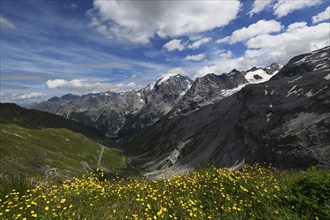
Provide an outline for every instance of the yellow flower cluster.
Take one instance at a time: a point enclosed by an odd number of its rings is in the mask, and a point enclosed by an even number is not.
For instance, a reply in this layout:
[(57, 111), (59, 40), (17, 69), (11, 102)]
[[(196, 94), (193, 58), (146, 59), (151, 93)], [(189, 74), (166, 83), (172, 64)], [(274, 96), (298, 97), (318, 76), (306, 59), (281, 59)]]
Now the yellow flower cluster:
[(153, 180), (139, 179), (122, 179), (118, 178), (102, 181), (95, 177), (74, 178), (59, 184), (50, 185), (44, 184), (22, 194), (14, 190), (0, 200), (0, 219), (31, 219), (35, 218), (44, 219), (162, 219), (207, 219), (230, 218), (243, 218), (254, 217), (255, 209), (262, 210), (264, 200), (270, 201), (277, 198), (281, 188), (270, 169), (256, 166), (247, 166), (241, 171), (232, 171), (220, 169), (212, 166), (184, 175), (178, 175), (168, 179)]

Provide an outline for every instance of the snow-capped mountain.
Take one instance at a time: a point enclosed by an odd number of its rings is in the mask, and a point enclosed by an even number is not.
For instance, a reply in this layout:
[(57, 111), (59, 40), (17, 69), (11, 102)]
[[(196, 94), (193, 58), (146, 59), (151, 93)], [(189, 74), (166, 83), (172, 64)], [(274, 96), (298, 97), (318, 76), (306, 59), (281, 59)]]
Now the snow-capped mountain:
[[(263, 83), (249, 84), (231, 96), (223, 98), (211, 104), (203, 106), (187, 114), (182, 114), (175, 117), (165, 117), (153, 125), (138, 133), (127, 141), (131, 145), (136, 146), (134, 157), (129, 158), (131, 165), (148, 172), (152, 176), (157, 176), (161, 170), (181, 172), (193, 169), (200, 164), (213, 163), (222, 166), (229, 167), (240, 163), (266, 162), (280, 168), (305, 168), (313, 165), (327, 169), (330, 168), (330, 59), (330, 46), (308, 54), (304, 54), (293, 58), (274, 76), (268, 81)], [(210, 83), (220, 80), (219, 76), (209, 75), (204, 78), (197, 80), (181, 101), (186, 101), (185, 96), (193, 97), (193, 91), (197, 91), (197, 85), (203, 85), (197, 81), (204, 81), (204, 85), (209, 85), (211, 91), (216, 90), (217, 84)], [(265, 73), (257, 69), (252, 69), (244, 76), (258, 75), (263, 77)], [(240, 76), (236, 84), (247, 83)], [(183, 105), (178, 103), (176, 107)], [(186, 108), (181, 108), (182, 112)], [(219, 93), (222, 88), (217, 90)]]
[(189, 77), (178, 75), (168, 75), (161, 78), (140, 90), (120, 93), (108, 92), (89, 94), (80, 96), (69, 94), (59, 97), (54, 97), (44, 102), (29, 107), (49, 112), (82, 122), (97, 129), (110, 138), (119, 138), (124, 137), (155, 123), (164, 116), (171, 117), (192, 112), (205, 105), (211, 104), (233, 94), (248, 84), (264, 82), (270, 79), (282, 66), (275, 63), (264, 69), (254, 67), (250, 70), (245, 72), (240, 72), (235, 69), (228, 74), (216, 75), (212, 73), (197, 79), (193, 82)]
[(258, 68), (254, 67), (250, 70), (241, 72), (235, 69), (228, 73), (220, 75), (216, 75), (212, 73), (200, 78), (197, 78), (191, 88), (184, 96), (180, 101), (172, 110), (169, 117), (174, 117), (180, 115), (184, 115), (196, 110), (203, 106), (208, 105), (214, 103), (239, 91), (245, 86), (249, 84), (253, 84), (265, 82), (267, 81), (279, 71), (283, 66), (279, 64), (274, 63), (269, 66), (265, 68)]
[(173, 107), (189, 89), (193, 82), (188, 76), (175, 75), (168, 77), (164, 77), (149, 85), (145, 88), (137, 91), (123, 92), (122, 93), (106, 92), (78, 96), (70, 94), (65, 95), (61, 97), (54, 97), (45, 102), (29, 106), (33, 108), (40, 110), (49, 112), (82, 122), (97, 129), (105, 135), (112, 138), (117, 138), (119, 133), (123, 135), (129, 134), (140, 129), (156, 122), (160, 118), (173, 108)]
[(245, 72), (245, 79), (251, 84), (253, 84), (265, 82), (269, 80), (269, 79), (280, 71), (283, 66), (284, 65), (276, 64), (278, 63), (274, 63), (269, 66), (265, 68), (258, 68), (254, 67), (251, 69)]

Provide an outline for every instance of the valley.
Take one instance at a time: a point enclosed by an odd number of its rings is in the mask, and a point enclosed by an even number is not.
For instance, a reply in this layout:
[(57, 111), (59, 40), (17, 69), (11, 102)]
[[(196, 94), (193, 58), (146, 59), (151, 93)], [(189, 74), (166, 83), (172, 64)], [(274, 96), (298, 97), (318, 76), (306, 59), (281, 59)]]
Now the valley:
[(242, 72), (234, 70), (227, 74), (209, 74), (192, 82), (189, 78), (179, 75), (162, 78), (140, 90), (123, 93), (102, 93), (79, 96), (67, 95), (23, 108), (15, 104), (5, 103), (0, 104), (0, 203), (0, 217), (6, 219), (69, 219), (124, 219), (256, 219), (328, 219), (329, 211), (330, 121), (330, 77), (330, 46), (319, 50), (293, 57), (285, 66), (274, 64), (265, 68), (254, 68)]
[[(114, 172), (124, 173), (127, 168), (126, 163), (126, 159), (121, 149), (110, 147), (105, 147), (99, 143), (111, 146), (102, 135), (95, 130), (79, 123), (46, 113), (32, 110), (26, 110), (12, 104), (1, 104), (0, 109), (0, 131), (1, 137), (0, 142), (1, 156), (0, 165), (2, 178), (14, 176), (23, 176), (41, 178), (45, 177), (59, 179), (64, 179), (68, 177), (81, 176), (97, 169), (103, 167)], [(56, 172), (48, 172), (52, 170)], [(86, 169), (86, 164), (89, 169)]]
[(74, 0), (48, 1), (0, 0), (0, 220), (184, 220), (325, 220), (330, 218), (330, 2), (325, 0), (193, 0)]
[[(217, 75), (212, 73), (196, 79), (193, 83), (188, 77), (174, 74), (166, 78), (162, 78), (140, 90), (123, 93), (100, 93), (77, 96), (66, 95), (59, 98), (55, 97), (45, 102), (33, 105), (31, 107), (61, 115), (92, 126), (108, 137), (113, 137), (117, 145), (124, 150), (128, 158), (129, 166), (151, 178), (155, 178), (165, 171), (169, 176), (172, 171), (182, 173), (193, 170), (201, 164), (213, 163), (221, 167), (231, 167), (241, 163), (266, 163), (282, 169), (300, 169), (315, 166), (324, 169), (329, 169), (329, 141), (330, 137), (329, 97), (329, 46), (316, 51), (294, 57), (285, 65), (273, 64), (264, 68), (252, 68), (246, 71), (233, 70), (226, 74)], [(110, 129), (104, 130), (100, 123)], [(115, 133), (109, 131), (115, 126)], [(85, 115), (81, 118), (75, 116)]]

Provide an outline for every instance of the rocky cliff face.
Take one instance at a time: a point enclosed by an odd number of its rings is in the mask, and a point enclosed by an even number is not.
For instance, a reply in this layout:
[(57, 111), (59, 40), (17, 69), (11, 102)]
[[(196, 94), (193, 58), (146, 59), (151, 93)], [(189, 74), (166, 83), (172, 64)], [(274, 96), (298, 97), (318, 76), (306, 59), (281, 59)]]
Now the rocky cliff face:
[(107, 92), (77, 96), (69, 94), (59, 98), (55, 97), (45, 102), (31, 106), (31, 108), (49, 112), (82, 122), (97, 129), (108, 137), (114, 138), (118, 138), (118, 134), (122, 135), (126, 135), (141, 129), (155, 122), (165, 114), (172, 109), (175, 104), (179, 101), (192, 84), (192, 80), (185, 76), (178, 75), (164, 78), (163, 78), (141, 90), (122, 93)]
[[(247, 85), (237, 93), (191, 112), (187, 114), (182, 114), (175, 117), (164, 117), (157, 123), (139, 133), (128, 140), (129, 145), (137, 147), (130, 160), (132, 165), (145, 171), (153, 171), (152, 175), (158, 175), (157, 170), (165, 169), (177, 171), (191, 169), (202, 163), (215, 163), (220, 166), (231, 166), (241, 161), (249, 163), (256, 162), (261, 162), (271, 163), (278, 168), (304, 168), (313, 165), (328, 169), (330, 168), (330, 83), (330, 47), (295, 57), (276, 74), (272, 79), (263, 83)], [(214, 78), (217, 76), (209, 75), (204, 80)], [(193, 97), (192, 90), (185, 95)], [(221, 91), (222, 89), (213, 88), (209, 90)], [(259, 70), (253, 69), (247, 72), (254, 72)], [(185, 108), (181, 108), (181, 112), (185, 112)], [(237, 83), (244, 83), (243, 79)], [(197, 80), (191, 90), (196, 86)], [(180, 106), (180, 102), (176, 107)]]

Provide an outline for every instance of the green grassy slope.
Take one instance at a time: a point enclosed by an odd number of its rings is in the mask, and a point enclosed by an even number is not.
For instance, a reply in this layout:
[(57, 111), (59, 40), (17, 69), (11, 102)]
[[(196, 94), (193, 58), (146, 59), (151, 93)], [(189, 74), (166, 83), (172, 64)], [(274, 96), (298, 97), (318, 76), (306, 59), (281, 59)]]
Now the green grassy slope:
[[(86, 161), (92, 169), (96, 169), (99, 156), (101, 151), (101, 147), (97, 141), (101, 141), (105, 144), (105, 138), (99, 133), (93, 129), (76, 122), (59, 117), (51, 114), (33, 110), (24, 109), (12, 104), (0, 104), (0, 111), (0, 174), (5, 175), (10, 175), (45, 176), (45, 171), (50, 168), (57, 168), (59, 176), (72, 175), (78, 176), (85, 173), (81, 162)], [(121, 173), (125, 171), (126, 167), (125, 157), (119, 149), (106, 147), (102, 156), (101, 165), (106, 168), (112, 171)]]

